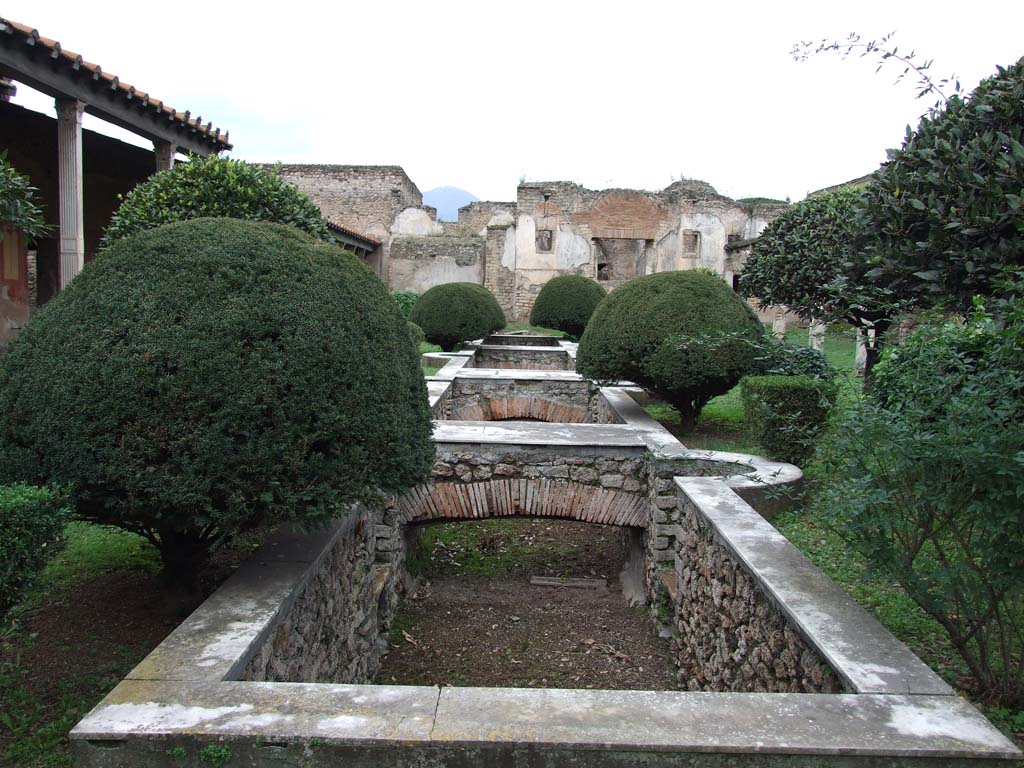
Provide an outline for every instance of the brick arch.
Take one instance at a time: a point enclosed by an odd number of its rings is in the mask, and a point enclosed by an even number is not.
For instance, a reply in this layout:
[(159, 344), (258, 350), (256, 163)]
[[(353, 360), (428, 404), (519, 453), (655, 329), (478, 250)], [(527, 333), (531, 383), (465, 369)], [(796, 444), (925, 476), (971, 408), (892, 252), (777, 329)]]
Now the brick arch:
[(413, 488), (397, 500), (398, 520), (407, 525), (505, 517), (535, 517), (569, 519), (583, 522), (642, 528), (647, 527), (649, 519), (647, 498), (632, 493), (569, 481), (518, 478), (514, 479), (493, 479), (469, 483), (443, 482)]
[(588, 423), (590, 419), (589, 411), (585, 407), (558, 402), (549, 399), (526, 396), (512, 396), (514, 397), (488, 399), (475, 404), (469, 404), (454, 408), (450, 417), (452, 420), (489, 421), (520, 419), (530, 419), (553, 423)]

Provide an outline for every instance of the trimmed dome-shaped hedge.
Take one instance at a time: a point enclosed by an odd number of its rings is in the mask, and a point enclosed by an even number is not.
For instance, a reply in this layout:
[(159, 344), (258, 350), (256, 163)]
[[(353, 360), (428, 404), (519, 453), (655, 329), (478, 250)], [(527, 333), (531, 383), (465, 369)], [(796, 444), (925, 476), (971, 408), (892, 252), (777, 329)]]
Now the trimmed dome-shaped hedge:
[(596, 309), (580, 341), (576, 370), (585, 376), (602, 381), (628, 379), (657, 393), (679, 410), (685, 428), (692, 427), (703, 405), (711, 398), (726, 392), (756, 366), (757, 349), (765, 334), (755, 313), (720, 277), (705, 269), (654, 274), (631, 281), (612, 292)]
[(211, 156), (206, 158), (193, 157), (187, 162), (177, 163), (171, 169), (155, 174), (128, 193), (113, 217), (103, 236), (102, 247), (106, 248), (120, 238), (172, 222), (208, 217), (226, 217), (291, 225), (326, 242), (334, 241), (318, 207), (307, 195), (285, 181), (272, 171), (237, 160)]
[(74, 509), (81, 517), (138, 531), (156, 541), (169, 576), (186, 581), (213, 541), (260, 523), (292, 519), (312, 526), (346, 514), (349, 503), (400, 491), (429, 477), (434, 454), (425, 382), (403, 318), (382, 284), (357, 258), (286, 226), (229, 219), (205, 219), (171, 224), (120, 240), (33, 318), (0, 361), (0, 481), (54, 482), (71, 489)]
[(567, 275), (556, 277), (545, 283), (537, 297), (531, 312), (530, 321), (532, 325), (560, 330), (576, 340), (581, 336), (594, 310), (607, 294), (606, 290), (595, 281), (583, 276)]
[(409, 316), (409, 321), (421, 327), (427, 340), (442, 347), (446, 351), (451, 351), (458, 343), (479, 338), (499, 330), (505, 326), (506, 322), (504, 315), (494, 296), (483, 286), (471, 283), (447, 283), (428, 289), (417, 301)]

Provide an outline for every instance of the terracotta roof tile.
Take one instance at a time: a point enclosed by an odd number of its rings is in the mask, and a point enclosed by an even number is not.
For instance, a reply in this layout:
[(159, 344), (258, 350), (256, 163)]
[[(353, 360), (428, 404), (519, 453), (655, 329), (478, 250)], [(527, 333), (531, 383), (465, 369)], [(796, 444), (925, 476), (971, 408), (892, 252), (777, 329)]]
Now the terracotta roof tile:
[(337, 223), (329, 218), (324, 217), (330, 229), (334, 230), (365, 241), (370, 244), (379, 247), (382, 243), (378, 240), (367, 235), (363, 234)]
[(39, 45), (49, 50), (53, 58), (60, 60), (75, 70), (84, 70), (92, 74), (94, 79), (102, 79), (110, 84), (111, 89), (116, 89), (133, 99), (139, 99), (155, 111), (165, 114), (172, 121), (192, 129), (216, 145), (218, 151), (231, 149), (228, 132), (214, 127), (210, 121), (205, 126), (199, 122), (200, 118), (192, 119), (188, 111), (182, 113), (128, 84), (120, 81), (117, 76), (103, 71), (99, 65), (87, 61), (79, 54), (63, 49), (58, 41), (41, 36), (37, 30), (29, 26), (0, 16), (0, 32), (8, 31), (24, 38), (26, 43), (33, 45)]

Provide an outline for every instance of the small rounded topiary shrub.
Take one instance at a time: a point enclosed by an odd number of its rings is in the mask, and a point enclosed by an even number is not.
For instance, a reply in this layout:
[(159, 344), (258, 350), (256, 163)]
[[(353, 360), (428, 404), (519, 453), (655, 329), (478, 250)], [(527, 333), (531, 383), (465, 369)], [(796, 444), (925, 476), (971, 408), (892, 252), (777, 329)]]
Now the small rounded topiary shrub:
[(582, 375), (601, 381), (628, 379), (656, 393), (678, 409), (684, 429), (692, 428), (702, 407), (713, 397), (728, 391), (755, 365), (756, 352), (750, 342), (761, 342), (765, 333), (755, 313), (718, 276), (706, 270), (661, 273), (639, 278), (616, 289), (597, 307), (581, 339), (577, 357), (577, 369)]
[(142, 533), (158, 547), (168, 576), (187, 582), (212, 543), (261, 523), (288, 520), (314, 526), (344, 514), (351, 501), (371, 501), (428, 479), (434, 454), (425, 385), (404, 319), (378, 279), (355, 257), (286, 226), (226, 219), (206, 219), (171, 224), (120, 240), (32, 319), (0, 362), (0, 481), (55, 482), (70, 489), (74, 509), (80, 517)]
[(0, 485), (0, 617), (22, 597), (34, 578), (50, 558), (59, 550), (64, 526), (68, 516), (65, 499), (61, 491), (18, 483), (10, 485)]
[(406, 325), (408, 333), (414, 347), (418, 350), (419, 346), (425, 341), (425, 335), (422, 329), (414, 323), (407, 321)]
[(767, 452), (771, 458), (802, 465), (813, 452), (815, 440), (820, 433), (835, 402), (837, 389), (833, 382), (808, 376), (769, 375), (745, 377), (741, 383), (741, 397), (746, 421), (753, 437)]
[(326, 242), (334, 241), (317, 205), (304, 194), (271, 171), (236, 160), (211, 156), (206, 158), (194, 157), (167, 170), (156, 174), (137, 186), (125, 196), (104, 234), (101, 244), (103, 248), (128, 235), (172, 222), (207, 217), (225, 217), (291, 225)]
[(573, 275), (557, 276), (545, 283), (537, 297), (531, 312), (530, 321), (532, 325), (560, 330), (577, 340), (582, 334), (594, 310), (607, 294), (606, 290), (596, 282), (586, 277)]
[(420, 294), (414, 291), (408, 290), (391, 291), (392, 298), (397, 302), (404, 318), (408, 319), (413, 307), (419, 299)]
[(422, 328), (427, 340), (442, 347), (446, 351), (451, 351), (460, 342), (480, 338), (503, 328), (506, 323), (504, 315), (494, 296), (485, 287), (471, 283), (448, 283), (432, 287), (421, 296), (411, 311), (409, 320)]

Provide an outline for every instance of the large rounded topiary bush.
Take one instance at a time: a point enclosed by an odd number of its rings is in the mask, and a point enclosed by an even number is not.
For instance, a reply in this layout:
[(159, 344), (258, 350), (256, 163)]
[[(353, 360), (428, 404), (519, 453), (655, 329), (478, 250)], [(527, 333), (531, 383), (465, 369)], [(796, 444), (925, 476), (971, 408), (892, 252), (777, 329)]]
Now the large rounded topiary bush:
[(567, 275), (556, 277), (545, 283), (537, 297), (531, 312), (530, 321), (532, 325), (560, 330), (576, 340), (581, 336), (594, 310), (607, 294), (604, 288), (593, 280), (582, 276)]
[(213, 542), (257, 524), (285, 519), (315, 525), (345, 514), (349, 503), (399, 491), (428, 478), (434, 452), (424, 380), (403, 319), (381, 282), (355, 258), (289, 227), (225, 219), (207, 219), (171, 224), (121, 240), (33, 318), (0, 361), (0, 481), (55, 482), (70, 489), (75, 512), (82, 517), (140, 532), (158, 545), (168, 576), (187, 580)]
[(756, 357), (765, 332), (755, 313), (717, 275), (705, 270), (658, 273), (633, 280), (612, 292), (595, 311), (580, 341), (577, 358), (577, 372), (597, 380), (627, 379), (653, 391), (678, 409), (685, 429), (692, 428), (702, 407), (713, 397), (726, 392), (757, 365)]
[(409, 316), (409, 320), (422, 328), (427, 340), (442, 347), (446, 351), (450, 351), (460, 342), (479, 338), (499, 330), (505, 326), (505, 317), (494, 296), (483, 286), (470, 283), (448, 283), (433, 287), (423, 294), (416, 303)]
[(226, 217), (291, 225), (327, 242), (334, 241), (318, 207), (305, 194), (283, 180), (273, 172), (238, 160), (211, 156), (206, 158), (196, 157), (154, 175), (128, 193), (105, 231), (102, 242), (104, 249), (122, 237), (172, 222), (207, 217)]

